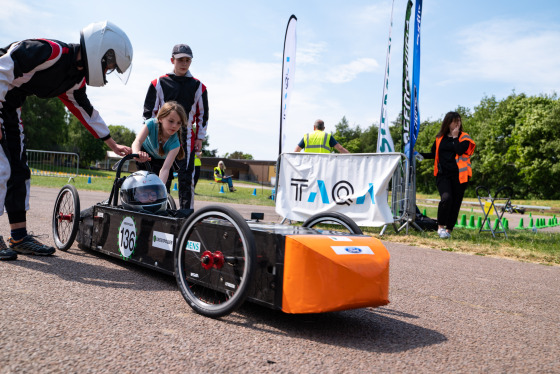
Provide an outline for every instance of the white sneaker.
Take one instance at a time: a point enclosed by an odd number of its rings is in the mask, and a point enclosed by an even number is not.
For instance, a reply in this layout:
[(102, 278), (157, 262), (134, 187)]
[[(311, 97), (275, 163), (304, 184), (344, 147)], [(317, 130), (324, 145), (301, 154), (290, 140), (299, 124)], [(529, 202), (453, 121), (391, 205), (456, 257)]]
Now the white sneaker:
[(439, 229), (438, 230), (438, 234), (440, 238), (445, 239), (450, 238), (451, 235), (447, 232), (445, 228), (441, 228)]

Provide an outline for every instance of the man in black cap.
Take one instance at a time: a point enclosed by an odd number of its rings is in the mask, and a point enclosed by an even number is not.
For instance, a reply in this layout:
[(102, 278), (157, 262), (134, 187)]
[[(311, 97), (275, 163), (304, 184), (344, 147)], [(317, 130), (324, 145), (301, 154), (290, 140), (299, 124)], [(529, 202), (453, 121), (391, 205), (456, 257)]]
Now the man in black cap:
[(155, 117), (160, 107), (167, 101), (176, 101), (183, 106), (188, 116), (188, 123), (182, 125), (186, 127), (182, 133), (181, 144), (185, 153), (185, 158), (177, 162), (179, 166), (178, 174), (179, 182), (179, 200), (181, 209), (194, 209), (194, 153), (202, 150), (202, 143), (206, 136), (208, 117), (208, 99), (206, 86), (192, 75), (189, 70), (193, 56), (191, 48), (185, 44), (178, 44), (173, 47), (171, 61), (173, 65), (173, 72), (162, 76), (152, 81), (150, 85), (145, 100), (143, 117), (147, 119)]

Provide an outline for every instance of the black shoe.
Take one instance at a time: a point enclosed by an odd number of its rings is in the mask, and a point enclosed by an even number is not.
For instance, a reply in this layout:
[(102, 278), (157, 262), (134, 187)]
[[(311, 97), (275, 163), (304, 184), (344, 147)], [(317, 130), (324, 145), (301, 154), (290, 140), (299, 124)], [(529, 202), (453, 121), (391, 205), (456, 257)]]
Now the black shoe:
[(2, 236), (0, 236), (0, 260), (16, 260), (17, 258), (17, 253), (7, 247)]
[(18, 253), (25, 254), (39, 255), (42, 256), (51, 255), (55, 252), (55, 248), (42, 244), (36, 240), (34, 235), (29, 234), (22, 239), (18, 241), (16, 241), (11, 238), (8, 240), (10, 248)]
[(231, 192), (233, 192), (238, 191), (234, 188), (230, 188), (229, 191)]

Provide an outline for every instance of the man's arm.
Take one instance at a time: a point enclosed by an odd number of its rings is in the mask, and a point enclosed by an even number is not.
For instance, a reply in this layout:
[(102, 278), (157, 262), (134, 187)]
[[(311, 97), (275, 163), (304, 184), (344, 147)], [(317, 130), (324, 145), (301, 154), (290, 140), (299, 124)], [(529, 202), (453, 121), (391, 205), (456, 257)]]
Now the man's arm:
[(331, 135), (330, 139), (329, 144), (330, 147), (335, 149), (341, 153), (350, 153), (350, 152), (337, 142), (335, 138)]
[(105, 142), (113, 152), (120, 156), (124, 156), (131, 153), (131, 148), (127, 146), (117, 144), (113, 139), (109, 137), (109, 138), (105, 140)]
[(131, 148), (127, 146), (117, 144), (111, 137), (107, 126), (97, 111), (94, 109), (86, 95), (86, 83), (84, 78), (81, 83), (78, 84), (64, 94), (60, 95), (59, 98), (65, 105), (78, 119), (94, 137), (102, 140), (118, 155), (122, 156), (131, 153)]
[(294, 151), (295, 152), (299, 152), (305, 147), (305, 143), (303, 137), (300, 142), (296, 147)]
[(81, 82), (63, 94), (58, 97), (60, 99), (72, 114), (74, 114), (78, 119), (94, 137), (104, 140), (110, 138), (109, 130), (103, 119), (102, 119), (97, 110), (94, 109), (86, 95), (86, 82), (85, 77)]
[(149, 119), (155, 117), (160, 106), (156, 107), (157, 97), (157, 90), (156, 88), (158, 84), (158, 79), (154, 79), (150, 84), (147, 92), (144, 104), (143, 115), (144, 119)]
[(341, 147), (340, 143), (338, 143), (333, 147), (341, 153), (350, 153), (349, 151), (342, 146)]
[(196, 100), (193, 106), (194, 111), (193, 120), (196, 126), (196, 130), (195, 151), (199, 151), (202, 150), (202, 143), (206, 137), (207, 127), (209, 115), (208, 96), (207, 90), (204, 84), (201, 83), (195, 96)]

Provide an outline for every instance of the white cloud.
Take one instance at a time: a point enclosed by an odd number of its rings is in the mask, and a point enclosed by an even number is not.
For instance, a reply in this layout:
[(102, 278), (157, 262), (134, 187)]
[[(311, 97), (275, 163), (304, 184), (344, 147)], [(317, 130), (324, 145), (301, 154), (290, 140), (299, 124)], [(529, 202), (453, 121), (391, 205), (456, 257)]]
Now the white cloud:
[[(334, 6), (325, 16), (301, 17), (298, 34), (297, 64), (294, 89), (289, 108), (286, 131), (288, 148), (295, 147), (304, 133), (310, 131), (315, 120), (322, 117), (330, 132), (343, 115), (347, 115), (351, 123), (370, 124), (370, 100), (351, 100), (359, 95), (360, 99), (369, 95), (358, 93), (364, 80), (381, 71), (377, 62), (383, 60), (386, 49), (388, 20), (391, 2), (384, 2), (382, 7), (364, 5)], [(196, 49), (197, 57), (191, 70), (208, 88), (210, 112), (209, 125), (210, 149), (218, 149), (220, 155), (237, 150), (252, 154), (257, 158), (271, 160), (275, 158), (278, 150), (278, 131), (280, 119), (281, 70), (281, 56), (270, 55), (270, 43), (280, 41), (285, 28), (270, 31), (270, 35), (280, 35), (275, 39), (243, 34), (236, 21), (215, 27), (220, 32), (219, 37), (209, 38)], [(178, 37), (201, 29), (195, 20), (191, 29), (161, 28), (155, 31), (129, 21), (157, 15), (145, 7), (131, 7), (127, 17), (120, 20), (115, 15), (113, 21), (125, 28), (134, 46), (134, 59), (131, 77), (126, 87), (111, 76), (107, 87), (100, 88), (88, 87), (88, 96), (107, 124), (124, 125), (137, 132), (142, 125), (142, 108), (149, 82), (172, 69), (168, 56), (168, 49)], [(70, 10), (61, 14), (56, 12), (64, 2), (59, 0), (43, 3), (34, 0), (16, 1), (0, 0), (3, 11), (0, 15), (3, 44), (26, 37), (47, 37), (69, 42), (78, 42), (80, 28), (92, 21), (97, 21), (104, 7), (82, 4), (80, 10), (69, 3)], [(225, 46), (240, 38), (249, 40), (252, 48), (242, 53), (221, 53)], [(380, 48), (371, 40), (382, 33)], [(276, 17), (276, 11), (271, 8), (263, 16)], [(199, 6), (203, 12), (214, 13), (210, 6)], [(380, 77), (368, 92), (382, 86)], [(381, 93), (374, 103), (377, 110)], [(227, 32), (232, 39), (222, 37)], [(357, 95), (347, 95), (352, 89)], [(281, 52), (281, 46), (272, 50)], [(378, 50), (379, 56), (370, 54)]]
[(318, 42), (316, 43), (310, 43), (299, 48), (297, 48), (297, 61), (298, 65), (312, 64), (316, 64), (321, 62), (320, 55), (327, 50), (327, 42)]
[(198, 67), (192, 72), (208, 87), (209, 115), (208, 134), (210, 138), (210, 149), (218, 149), (218, 155), (240, 151), (251, 154), (258, 159), (270, 159), (274, 152), (270, 150), (277, 145), (280, 101), (281, 69), (280, 63), (261, 62), (243, 59), (231, 59), (214, 63), (208, 66)]
[(356, 17), (358, 20), (367, 24), (385, 24), (390, 17), (391, 13), (391, 7), (388, 2), (380, 3), (369, 5), (361, 9), (360, 10)]
[(254, 61), (238, 59), (212, 65), (209, 71), (204, 71), (200, 77), (204, 76), (203, 81), (208, 87), (209, 97), (211, 108), (210, 112), (213, 123), (227, 123), (231, 126), (255, 132), (267, 132), (262, 127), (262, 120), (267, 117), (270, 111), (277, 108), (270, 103), (275, 103), (280, 99), (281, 69), (279, 63), (261, 63)]
[[(60, 21), (60, 15), (55, 11), (51, 11), (51, 4), (47, 4), (39, 1), (35, 3), (27, 1), (22, 1), (0, 0), (0, 31), (1, 29), (0, 38), (4, 40), (4, 44), (18, 40), (41, 37), (56, 38), (66, 41), (67, 28), (56, 23), (56, 20)], [(78, 30), (72, 35), (79, 37)], [(68, 14), (63, 12), (62, 14)]]
[(560, 45), (560, 29), (548, 29), (541, 24), (512, 20), (493, 20), (474, 25), (460, 33), (457, 39), (463, 47), (463, 51), (456, 60), (446, 62), (447, 74), (463, 80), (479, 80), (506, 83), (518, 88), (537, 87), (544, 89), (558, 88), (560, 84), (560, 49), (556, 46)]
[[(296, 51), (296, 58), (297, 66), (308, 65), (317, 65), (323, 62), (322, 54), (327, 51), (328, 45), (326, 42), (318, 42), (314, 43), (309, 43), (302, 45), (298, 45)], [(280, 60), (282, 59), (282, 53), (275, 53), (274, 56)]]
[(365, 72), (371, 72), (376, 70), (379, 66), (376, 60), (371, 58), (360, 58), (347, 64), (341, 65), (333, 68), (326, 78), (328, 82), (335, 83), (346, 83), (355, 79), (358, 74)]
[[(210, 138), (210, 149), (218, 149), (218, 154), (223, 155), (227, 152), (242, 151), (260, 159), (273, 160), (277, 152), (279, 127), (280, 105), (281, 67), (278, 63), (261, 62), (238, 59), (221, 61), (208, 66), (192, 66), (191, 71), (208, 87), (209, 107), (209, 121), (208, 134)], [(149, 81), (171, 70), (171, 65), (167, 60), (148, 58), (149, 54), (135, 53), (135, 61), (130, 79), (125, 87), (114, 77), (109, 77), (109, 84), (102, 88), (88, 87), (88, 95), (92, 103), (108, 124), (124, 125), (138, 132), (142, 123), (142, 108)], [(289, 112), (290, 119), (289, 124), (296, 129), (289, 127), (285, 130), (291, 134), (289, 142), (296, 144), (302, 135), (296, 124), (302, 124), (301, 117), (315, 116), (318, 110), (313, 109), (320, 90), (303, 91), (303, 86), (298, 91), (297, 84)], [(313, 123), (310, 118), (305, 118), (304, 123)]]
[(32, 15), (32, 9), (26, 4), (11, 0), (0, 0), (0, 9), (3, 9), (0, 13), (0, 20), (3, 22), (12, 21), (22, 16), (27, 16)]

